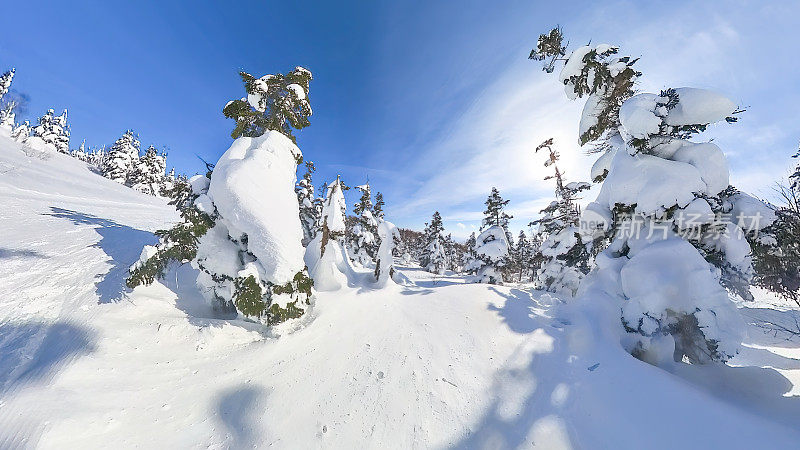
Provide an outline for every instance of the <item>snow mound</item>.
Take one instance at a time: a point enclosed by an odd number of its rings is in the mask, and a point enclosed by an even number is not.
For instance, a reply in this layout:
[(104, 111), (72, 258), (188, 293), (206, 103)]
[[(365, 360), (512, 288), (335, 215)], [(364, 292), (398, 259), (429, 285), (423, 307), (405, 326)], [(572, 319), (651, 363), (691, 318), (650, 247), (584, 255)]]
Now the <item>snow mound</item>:
[(671, 109), (666, 106), (669, 98), (660, 95), (649, 93), (638, 94), (625, 101), (620, 109), (619, 118), (624, 131), (632, 138), (645, 139), (659, 133), (662, 123), (676, 127), (688, 125), (705, 125), (718, 122), (732, 115), (736, 110), (736, 104), (722, 95), (708, 90), (692, 88), (674, 88), (678, 101)]
[(480, 244), (476, 250), (479, 255), (492, 259), (497, 259), (502, 258), (508, 255), (508, 242), (503, 228), (498, 226), (492, 226), (485, 230), (478, 236), (477, 241)]
[(716, 92), (710, 90), (684, 87), (675, 89), (679, 99), (678, 104), (670, 110), (666, 118), (666, 124), (673, 126), (678, 126), (696, 124), (709, 124), (718, 122), (732, 115), (737, 108), (735, 103), (726, 97)]
[(642, 247), (620, 270), (621, 291), (627, 299), (623, 305), (623, 319), (632, 324), (640, 323), (643, 331), (652, 334), (656, 332), (658, 327), (675, 322), (677, 314), (694, 314), (707, 339), (716, 340), (721, 352), (735, 355), (743, 336), (744, 325), (734, 305), (728, 298), (728, 294), (713, 274), (711, 266), (705, 261), (691, 244), (677, 237), (671, 237)]
[(724, 154), (720, 148), (712, 143), (694, 143), (683, 141), (683, 145), (675, 152), (671, 159), (675, 161), (680, 161), (690, 164), (696, 168), (700, 173), (701, 178), (706, 186), (703, 192), (712, 195), (716, 195), (729, 186), (729, 173), (727, 161)]
[(277, 284), (289, 282), (297, 272), (303, 269), (302, 229), (299, 220), (288, 220), (299, 215), (299, 205), (294, 194), (296, 159), (301, 156), (300, 151), (292, 141), (278, 131), (269, 131), (259, 137), (243, 137), (236, 139), (228, 150), (224, 153), (215, 166), (208, 189), (208, 195), (224, 219), (232, 237), (236, 237), (237, 232), (247, 236), (248, 248), (263, 266), (267, 280)]
[(579, 242), (576, 234), (578, 230), (574, 227), (567, 227), (556, 233), (549, 234), (541, 246), (541, 253), (546, 256), (555, 257), (565, 254)]
[(706, 192), (706, 187), (697, 168), (684, 162), (672, 161), (649, 155), (631, 155), (623, 151), (616, 151), (611, 164), (611, 168), (596, 201), (611, 211), (617, 203), (636, 205), (636, 212), (651, 214), (675, 205), (683, 207), (694, 201), (694, 192)]
[(620, 123), (627, 133), (632, 137), (640, 139), (645, 139), (650, 135), (658, 133), (662, 119), (655, 114), (656, 106), (659, 96), (649, 93), (642, 93), (634, 96), (624, 102), (620, 109), (619, 115)]
[(730, 197), (730, 201), (732, 201), (731, 217), (744, 231), (752, 231), (761, 230), (773, 224), (777, 218), (775, 210), (762, 201), (745, 193), (739, 192)]
[(684, 208), (675, 213), (674, 221), (677, 226), (682, 229), (686, 229), (712, 223), (715, 218), (715, 216), (708, 202), (701, 198), (697, 198)]
[(336, 241), (332, 239), (327, 242), (324, 253), (320, 257), (321, 247), (322, 233), (319, 233), (309, 244), (306, 250), (305, 257), (305, 263), (309, 270), (309, 274), (314, 281), (314, 289), (318, 291), (335, 291), (347, 286), (349, 269), (345, 263), (345, 255), (341, 245)]

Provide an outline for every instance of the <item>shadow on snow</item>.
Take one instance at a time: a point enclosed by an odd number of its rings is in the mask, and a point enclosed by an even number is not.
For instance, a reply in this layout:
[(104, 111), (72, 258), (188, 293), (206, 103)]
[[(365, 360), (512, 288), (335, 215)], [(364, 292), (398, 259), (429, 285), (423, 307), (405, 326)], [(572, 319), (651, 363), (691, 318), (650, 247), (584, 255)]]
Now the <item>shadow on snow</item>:
[(263, 415), (263, 402), (266, 392), (261, 388), (249, 385), (246, 385), (225, 391), (217, 399), (216, 413), (227, 431), (227, 435), (232, 439), (228, 448), (242, 448), (255, 446), (255, 438), (259, 435), (258, 424)]
[(114, 222), (110, 220), (83, 213), (55, 207), (51, 207), (52, 212), (46, 215), (69, 220), (78, 225), (90, 225), (102, 238), (93, 246), (101, 249), (109, 258), (108, 262), (111, 266), (107, 273), (100, 276), (100, 280), (96, 284), (96, 291), (100, 303), (110, 303), (121, 298), (124, 289), (129, 267), (138, 260), (144, 245), (155, 245), (159, 239), (151, 232), (140, 230)]
[(563, 329), (550, 327), (550, 318), (533, 314), (534, 300), (529, 293), (520, 289), (512, 289), (507, 295), (496, 287), (489, 288), (506, 299), (503, 307), (489, 306), (490, 310), (496, 311), (510, 330), (516, 333), (528, 335), (527, 339), (517, 348), (496, 377), (490, 397), (494, 399), (476, 425), (472, 426), (468, 435), (453, 446), (457, 448), (519, 448), (533, 445), (544, 448), (565, 444), (569, 446), (572, 439), (567, 425), (561, 417), (571, 395), (569, 381), (572, 368), (568, 363), (569, 356), (565, 348)]
[(41, 322), (27, 322), (23, 323), (0, 323), (0, 392), (10, 392), (30, 383), (43, 382), (51, 379), (62, 368), (78, 357), (93, 351), (95, 336), (92, 330), (83, 326), (66, 322), (47, 323)]
[(520, 289), (511, 289), (509, 294), (505, 294), (493, 286), (488, 289), (501, 296), (507, 299), (501, 309), (491, 303), (488, 307), (489, 310), (497, 312), (507, 326), (514, 332), (520, 334), (530, 333), (537, 328), (537, 323), (534, 317), (532, 309), (534, 305), (533, 299), (529, 293)]
[(30, 258), (36, 258), (40, 259), (48, 257), (40, 252), (34, 250), (22, 249), (15, 249), (0, 247), (0, 259)]

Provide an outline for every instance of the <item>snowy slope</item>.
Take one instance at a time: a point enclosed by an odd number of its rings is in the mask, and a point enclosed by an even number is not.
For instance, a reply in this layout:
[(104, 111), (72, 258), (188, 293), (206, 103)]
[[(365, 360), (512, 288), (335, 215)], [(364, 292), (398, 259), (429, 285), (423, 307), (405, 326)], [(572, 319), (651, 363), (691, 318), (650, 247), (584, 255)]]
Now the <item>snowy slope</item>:
[[(462, 277), (432, 275), (416, 267), (401, 267), (407, 283), (379, 290), (356, 286), (319, 294), (312, 311), (299, 321), (267, 330), (255, 324), (214, 318), (194, 286), (194, 272), (187, 266), (170, 273), (165, 281), (121, 296), (125, 270), (137, 258), (143, 244), (155, 241), (150, 232), (176, 220), (176, 213), (162, 200), (145, 196), (91, 173), (84, 164), (60, 154), (27, 156), (17, 144), (0, 137), (0, 448), (28, 447), (57, 448), (240, 448), (244, 447), (309, 448), (734, 448), (796, 448), (800, 440), (800, 383), (800, 345), (754, 331), (748, 348), (732, 362), (745, 367), (676, 367), (673, 375), (632, 358), (602, 330), (608, 313), (597, 305), (568, 305), (551, 296), (522, 287), (464, 284)], [(747, 314), (789, 315), (760, 304), (746, 309)]]

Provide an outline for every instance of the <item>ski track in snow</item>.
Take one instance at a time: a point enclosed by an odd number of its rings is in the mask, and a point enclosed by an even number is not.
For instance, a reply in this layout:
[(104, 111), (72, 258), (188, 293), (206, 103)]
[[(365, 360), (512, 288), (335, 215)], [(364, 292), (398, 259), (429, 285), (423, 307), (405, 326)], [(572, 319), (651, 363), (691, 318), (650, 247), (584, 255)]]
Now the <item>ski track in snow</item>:
[[(152, 232), (177, 220), (177, 213), (162, 200), (142, 195), (90, 172), (84, 164), (60, 154), (44, 160), (26, 156), (14, 142), (0, 137), (0, 280), (0, 448), (41, 447), (243, 448), (248, 447), (307, 448), (655, 448), (752, 447), (790, 448), (800, 442), (799, 345), (750, 331), (754, 337), (734, 363), (744, 367), (680, 367), (672, 374), (640, 362), (595, 334), (588, 317), (569, 311), (558, 298), (520, 286), (467, 285), (458, 275), (435, 276), (415, 267), (399, 267), (407, 283), (378, 290), (359, 285), (320, 295), (304, 319), (267, 329), (257, 324), (215, 317), (193, 285), (193, 271), (187, 266), (171, 271), (163, 282), (124, 293), (124, 277), (144, 244), (156, 242)], [(751, 307), (744, 314), (783, 314), (774, 310)]]

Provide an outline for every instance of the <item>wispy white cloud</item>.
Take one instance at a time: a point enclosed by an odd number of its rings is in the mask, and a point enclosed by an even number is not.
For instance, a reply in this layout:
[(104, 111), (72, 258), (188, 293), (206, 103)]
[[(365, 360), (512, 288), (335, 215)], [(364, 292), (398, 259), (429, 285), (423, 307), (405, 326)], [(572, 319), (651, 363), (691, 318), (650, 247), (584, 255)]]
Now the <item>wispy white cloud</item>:
[[(431, 210), (441, 205), (451, 210), (444, 216), (452, 219), (475, 220), (480, 218), (480, 214), (458, 214), (452, 209), (465, 204), (481, 206), (492, 187), (497, 187), (506, 198), (525, 198), (544, 195), (553, 189), (543, 179), (546, 171), (542, 164), (545, 156), (533, 154), (537, 144), (549, 137), (554, 137), (568, 174), (577, 177), (579, 173), (588, 173), (589, 159), (577, 150), (577, 124), (574, 119), (579, 111), (580, 105), (563, 101), (563, 91), (549, 79), (540, 75), (537, 67), (523, 59), (522, 64), (516, 64), (482, 94), (464, 114), (456, 120), (452, 132), (443, 140), (423, 149), (422, 153), (442, 162), (439, 170), (434, 171), (397, 213), (402, 215), (421, 210)], [(414, 170), (427, 171), (438, 165), (427, 160)]]

